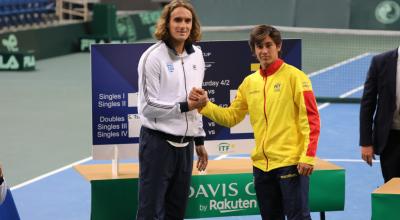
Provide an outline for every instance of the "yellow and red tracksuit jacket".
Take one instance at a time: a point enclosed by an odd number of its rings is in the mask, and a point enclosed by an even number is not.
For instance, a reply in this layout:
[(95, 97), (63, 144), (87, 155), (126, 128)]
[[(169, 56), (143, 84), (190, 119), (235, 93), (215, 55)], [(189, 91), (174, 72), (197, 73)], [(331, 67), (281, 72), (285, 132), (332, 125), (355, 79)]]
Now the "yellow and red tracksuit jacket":
[(320, 122), (319, 115), (311, 83), (306, 74), (294, 67), (278, 59), (268, 67), (265, 71), (261, 69), (246, 77), (239, 87), (235, 98), (229, 107), (225, 108), (218, 106), (211, 102), (208, 102), (205, 107), (201, 109), (200, 113), (214, 121), (226, 127), (231, 127), (242, 121), (247, 113), (250, 115), (250, 122), (253, 128), (256, 146), (252, 150), (251, 156), (254, 166), (264, 171), (269, 171), (278, 168), (298, 164), (299, 162), (314, 165), (317, 146), (320, 130)]

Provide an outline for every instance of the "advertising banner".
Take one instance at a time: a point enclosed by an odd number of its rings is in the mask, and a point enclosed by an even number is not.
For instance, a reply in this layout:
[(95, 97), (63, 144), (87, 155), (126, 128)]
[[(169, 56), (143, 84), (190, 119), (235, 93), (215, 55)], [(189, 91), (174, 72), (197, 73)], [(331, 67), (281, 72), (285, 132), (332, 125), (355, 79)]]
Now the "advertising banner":
[(372, 0), (368, 1), (360, 0), (352, 0), (351, 5), (351, 11), (350, 28), (355, 29), (360, 29), (383, 30), (400, 30), (400, 0)]
[(193, 176), (192, 179), (192, 184), (190, 188), (189, 201), (188, 207), (186, 211), (186, 218), (197, 218), (245, 215), (254, 215), (259, 214), (259, 210), (255, 192), (252, 173), (243, 173), (239, 174), (227, 174), (215, 175)]
[[(243, 173), (210, 174), (204, 175), (193, 175), (190, 188), (188, 204), (186, 210), (185, 219), (219, 217), (232, 216), (259, 215), (259, 209), (255, 192), (253, 178), (250, 165), (249, 172)], [(138, 202), (138, 178), (129, 178), (127, 179), (117, 179), (95, 180), (91, 180), (91, 193), (92, 197), (91, 220), (97, 220), (122, 219), (130, 219), (137, 214)], [(345, 170), (341, 168), (336, 169), (320, 170), (317, 166), (310, 178), (309, 205), (311, 212), (322, 212), (344, 210), (345, 192)], [(373, 212), (380, 213), (381, 210), (389, 210), (385, 206), (392, 208), (399, 202), (383, 203), (391, 196), (380, 194), (381, 198), (373, 197)]]

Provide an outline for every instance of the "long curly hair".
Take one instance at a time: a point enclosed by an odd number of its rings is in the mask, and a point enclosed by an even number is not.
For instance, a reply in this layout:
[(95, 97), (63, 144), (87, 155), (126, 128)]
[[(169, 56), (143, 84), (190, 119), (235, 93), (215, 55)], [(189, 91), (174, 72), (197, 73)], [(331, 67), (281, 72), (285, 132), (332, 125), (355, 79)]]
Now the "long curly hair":
[(157, 40), (169, 41), (171, 36), (168, 29), (168, 25), (170, 21), (170, 17), (172, 12), (177, 8), (179, 7), (183, 7), (187, 9), (191, 12), (192, 16), (192, 27), (191, 32), (187, 40), (185, 41), (188, 43), (192, 43), (200, 41), (201, 37), (201, 33), (200, 24), (199, 20), (194, 10), (194, 8), (188, 1), (184, 0), (172, 0), (171, 2), (164, 7), (160, 17), (157, 23), (154, 35)]

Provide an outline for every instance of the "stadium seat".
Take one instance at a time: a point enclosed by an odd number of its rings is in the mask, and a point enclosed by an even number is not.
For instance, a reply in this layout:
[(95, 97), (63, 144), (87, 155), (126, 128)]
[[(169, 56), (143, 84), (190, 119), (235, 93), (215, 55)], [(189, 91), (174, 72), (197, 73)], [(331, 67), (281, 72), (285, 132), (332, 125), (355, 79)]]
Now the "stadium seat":
[(44, 23), (51, 21), (56, 17), (55, 14), (56, 0), (0, 0), (0, 28), (7, 27), (30, 25)]

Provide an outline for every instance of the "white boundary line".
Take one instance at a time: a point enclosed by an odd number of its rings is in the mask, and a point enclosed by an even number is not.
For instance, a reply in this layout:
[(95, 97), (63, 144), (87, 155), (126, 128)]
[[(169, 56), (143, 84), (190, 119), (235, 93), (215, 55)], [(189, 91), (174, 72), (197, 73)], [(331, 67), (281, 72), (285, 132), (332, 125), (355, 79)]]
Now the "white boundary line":
[(328, 103), (324, 103), (318, 106), (318, 110), (321, 110), (329, 106), (331, 103), (327, 102)]
[(366, 53), (359, 55), (355, 57), (348, 59), (338, 63), (322, 69), (312, 73), (308, 74), (309, 79), (310, 78), (320, 74), (328, 71), (333, 69), (347, 64), (355, 61), (356, 60), (361, 59), (367, 56), (371, 55), (371, 53)]
[(73, 163), (60, 168), (42, 175), (17, 185), (10, 188), (12, 191), (23, 187), (30, 184), (58, 173), (73, 167), (79, 164), (92, 160), (92, 157), (89, 157)]
[[(361, 159), (338, 159), (320, 158), (325, 161), (336, 162), (343, 162), (360, 163), (365, 163), (365, 161)], [(249, 156), (228, 156), (225, 158), (236, 159), (249, 159)], [(381, 161), (379, 160), (373, 160), (373, 163), (378, 163)]]
[(362, 90), (364, 87), (364, 85), (362, 85), (360, 86), (340, 95), (339, 98), (344, 98), (349, 96), (357, 92)]
[[(322, 159), (324, 160), (332, 162), (345, 162), (360, 163), (360, 162), (365, 163), (365, 161), (361, 159)], [(379, 160), (374, 160), (371, 162), (375, 163), (379, 163), (381, 161)]]
[(221, 160), (225, 158), (228, 158), (228, 155), (226, 154), (224, 154), (219, 156), (215, 158), (213, 159), (215, 160)]

